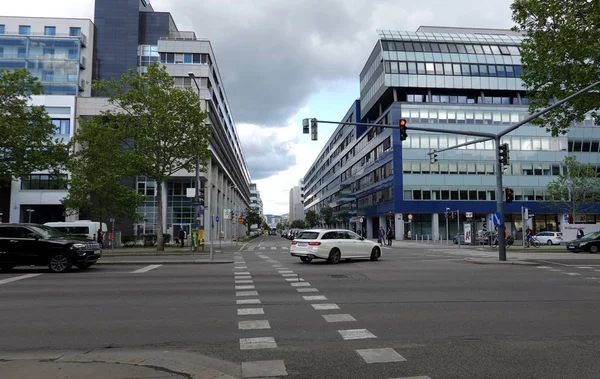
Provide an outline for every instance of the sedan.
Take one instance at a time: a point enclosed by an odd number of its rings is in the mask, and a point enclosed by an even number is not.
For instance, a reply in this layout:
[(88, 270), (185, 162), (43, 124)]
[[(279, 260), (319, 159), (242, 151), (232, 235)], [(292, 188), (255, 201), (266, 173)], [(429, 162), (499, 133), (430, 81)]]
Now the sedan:
[(377, 243), (365, 239), (352, 231), (340, 229), (330, 230), (332, 229), (316, 229), (312, 230), (305, 230), (299, 233), (292, 243), (290, 250), (291, 255), (300, 258), (303, 262), (308, 263), (315, 259), (322, 259), (326, 260), (330, 263), (337, 263), (342, 259), (368, 258), (374, 261), (378, 260), (381, 256), (381, 248)]
[(541, 232), (535, 235), (535, 236), (540, 243), (550, 245), (560, 245), (563, 241), (562, 233), (560, 232), (551, 232), (547, 231), (545, 232)]
[(567, 250), (573, 252), (573, 253), (586, 252), (593, 254), (599, 253), (600, 247), (600, 232), (595, 232), (584, 236), (583, 238), (570, 241), (567, 245)]

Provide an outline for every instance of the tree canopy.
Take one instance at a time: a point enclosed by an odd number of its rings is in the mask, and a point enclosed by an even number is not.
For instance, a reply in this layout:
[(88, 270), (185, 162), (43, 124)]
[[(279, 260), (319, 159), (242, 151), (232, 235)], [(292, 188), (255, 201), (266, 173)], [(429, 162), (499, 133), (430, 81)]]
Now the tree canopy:
[(43, 85), (24, 68), (16, 70), (0, 69), (0, 180), (5, 181), (12, 179), (25, 178), (34, 171), (50, 171), (57, 174), (63, 168), (69, 157), (68, 147), (62, 140), (57, 137), (57, 129), (43, 106), (36, 106), (31, 104), (33, 95), (43, 95)]
[(316, 211), (312, 210), (310, 210), (306, 212), (305, 217), (305, 221), (307, 225), (311, 228), (319, 224), (320, 220), (319, 216)]
[(551, 208), (560, 213), (576, 215), (577, 214), (585, 214), (591, 212), (596, 212), (600, 198), (600, 176), (596, 173), (595, 168), (588, 164), (581, 164), (572, 156), (568, 156), (563, 160), (564, 171), (558, 178), (548, 184), (547, 189), (547, 193), (552, 200), (549, 204)]
[(252, 224), (253, 225), (258, 225), (258, 227), (261, 227), (262, 219), (260, 215), (256, 210), (252, 208), (248, 208), (245, 212), (246, 214), (244, 218), (243, 217), (243, 222), (247, 227), (248, 233), (250, 232)]
[(320, 209), (320, 216), (323, 221), (327, 227), (336, 222), (336, 218), (334, 215), (333, 209), (328, 206), (326, 206)]
[[(521, 47), (521, 58), (524, 68), (521, 77), (530, 97), (530, 111), (534, 112), (546, 107), (555, 99), (562, 99), (600, 80), (600, 2), (585, 0), (515, 0), (511, 7), (516, 30), (524, 32), (526, 36)], [(566, 133), (572, 121), (582, 121), (588, 112), (592, 113), (596, 124), (600, 124), (600, 86), (594, 91), (580, 96), (534, 120), (533, 123), (546, 128), (554, 136)]]

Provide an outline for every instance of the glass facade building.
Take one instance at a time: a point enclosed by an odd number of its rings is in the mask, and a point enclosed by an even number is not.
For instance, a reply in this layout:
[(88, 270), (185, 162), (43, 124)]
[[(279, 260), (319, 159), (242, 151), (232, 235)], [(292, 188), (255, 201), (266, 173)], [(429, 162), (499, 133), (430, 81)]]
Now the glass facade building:
[[(467, 131), (498, 132), (528, 116), (528, 100), (520, 76), (522, 69), (519, 46), (523, 37), (508, 30), (422, 27), (416, 32), (380, 31), (379, 38), (360, 75), (360, 99), (354, 103), (304, 178), (305, 188), (305, 210), (332, 206), (342, 226), (366, 232), (369, 237), (377, 236), (378, 227), (392, 227), (397, 239), (418, 237), (438, 239), (445, 236), (445, 208), (461, 212), (460, 225), (466, 220), (464, 213), (469, 212), (478, 229), (491, 228), (489, 216), (496, 211), (495, 172), (496, 148), (491, 140), (438, 154), (436, 163), (430, 164), (429, 151), (471, 141), (476, 138), (452, 134), (411, 131), (410, 126), (418, 126)], [(502, 142), (510, 145), (511, 163), (504, 173), (504, 186), (515, 189), (515, 202), (504, 205), (507, 230), (516, 235), (524, 228), (520, 209), (525, 206), (536, 216), (527, 223), (537, 231), (559, 230), (564, 217), (549, 206), (546, 185), (563, 171), (562, 162), (566, 155), (576, 155), (579, 161), (600, 169), (600, 130), (589, 116), (582, 122), (574, 123), (566, 136), (553, 137), (542, 128), (527, 124), (504, 137)], [(379, 128), (377, 124), (398, 125), (400, 118), (408, 121), (408, 138), (401, 142), (399, 129)], [(600, 208), (595, 215), (585, 215), (585, 223), (600, 223)], [(343, 121), (371, 123), (372, 127), (343, 125)], [(450, 237), (458, 232), (457, 221), (453, 220), (449, 226)]]

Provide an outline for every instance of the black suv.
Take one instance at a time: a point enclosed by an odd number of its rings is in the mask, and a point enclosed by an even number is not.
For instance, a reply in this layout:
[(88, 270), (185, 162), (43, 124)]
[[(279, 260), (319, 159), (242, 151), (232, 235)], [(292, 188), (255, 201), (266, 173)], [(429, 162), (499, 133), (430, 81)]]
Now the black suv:
[(35, 224), (0, 224), (0, 270), (8, 271), (17, 266), (28, 265), (47, 265), (52, 272), (60, 273), (69, 271), (73, 265), (81, 269), (90, 268), (101, 256), (101, 250), (98, 242), (77, 240), (64, 234), (56, 229), (48, 226)]

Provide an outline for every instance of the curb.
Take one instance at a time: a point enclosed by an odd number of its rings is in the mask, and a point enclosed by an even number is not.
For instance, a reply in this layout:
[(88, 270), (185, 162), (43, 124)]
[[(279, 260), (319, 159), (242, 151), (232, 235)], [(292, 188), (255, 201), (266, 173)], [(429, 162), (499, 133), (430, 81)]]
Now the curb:
[(45, 352), (29, 354), (28, 353), (0, 354), (0, 361), (13, 361), (26, 363), (32, 361), (43, 363), (73, 363), (77, 364), (96, 363), (115, 364), (119, 366), (134, 366), (155, 369), (182, 376), (192, 379), (236, 379), (241, 378), (241, 368), (239, 364), (188, 352), (130, 350), (110, 349), (101, 349), (85, 352), (59, 352), (55, 353)]
[(493, 260), (484, 260), (472, 258), (464, 258), (463, 261), (470, 263), (476, 264), (487, 265), (511, 265), (534, 266), (539, 266), (540, 264), (535, 262), (531, 262), (518, 260), (505, 261)]
[(214, 261), (206, 260), (185, 260), (177, 261), (171, 260), (167, 261), (153, 260), (149, 260), (145, 261), (139, 260), (141, 261), (99, 261), (95, 264), (106, 265), (137, 265), (164, 264), (170, 265), (185, 264), (185, 265), (192, 264), (226, 264), (233, 263), (233, 260), (212, 260)]

